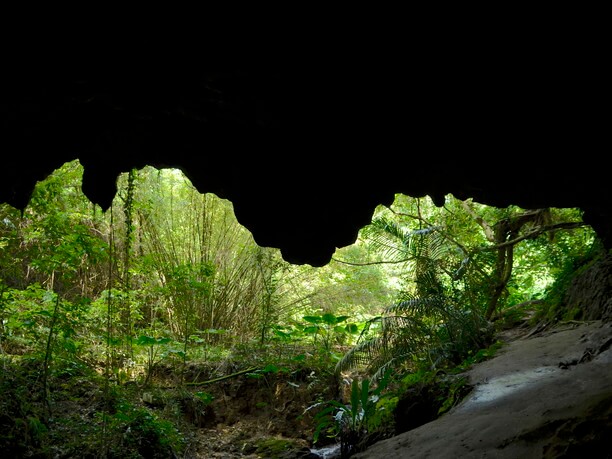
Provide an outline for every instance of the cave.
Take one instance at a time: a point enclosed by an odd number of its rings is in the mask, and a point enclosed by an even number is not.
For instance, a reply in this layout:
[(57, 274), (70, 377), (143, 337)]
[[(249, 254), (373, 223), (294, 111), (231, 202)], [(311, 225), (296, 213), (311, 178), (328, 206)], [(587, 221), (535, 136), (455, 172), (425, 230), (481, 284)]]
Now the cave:
[[(568, 56), (554, 52), (541, 62), (532, 54), (519, 57), (504, 53), (484, 64), (479, 51), (463, 59), (451, 52), (439, 61), (424, 55), (410, 66), (386, 66), (384, 58), (370, 65), (309, 61), (307, 65), (270, 66), (238, 65), (223, 66), (185, 65), (175, 55), (173, 42), (158, 43), (144, 40), (131, 45), (131, 52), (138, 52), (137, 63), (114, 67), (100, 63), (100, 73), (11, 71), (4, 75), (2, 113), (3, 179), (0, 183), (0, 201), (24, 210), (35, 184), (66, 162), (77, 158), (84, 167), (83, 191), (92, 202), (107, 210), (115, 194), (118, 174), (146, 166), (181, 169), (201, 193), (213, 193), (232, 202), (239, 222), (247, 228), (260, 246), (279, 248), (286, 262), (325, 266), (336, 249), (352, 244), (378, 204), (391, 204), (397, 192), (414, 197), (430, 196), (440, 206), (447, 194), (497, 207), (516, 205), (526, 209), (577, 207), (584, 211), (584, 221), (593, 227), (607, 249), (612, 248), (612, 194), (604, 155), (603, 119), (592, 110), (597, 93), (597, 65), (579, 53)], [(568, 59), (580, 60), (580, 71), (568, 71)], [(195, 50), (193, 46), (180, 52), (186, 55)]]
[(546, 49), (545, 59), (533, 41), (488, 44), (469, 40), (450, 44), (443, 40), (412, 50), (409, 66), (397, 62), (398, 47), (367, 51), (356, 44), (337, 57), (337, 50), (321, 42), (295, 48), (290, 56), (281, 51), (251, 55), (239, 46), (214, 46), (193, 32), (161, 37), (148, 35), (128, 40), (118, 32), (113, 38), (80, 29), (81, 41), (68, 37), (37, 36), (8, 55), (3, 80), (2, 129), (4, 175), (0, 185), (0, 201), (22, 209), (26, 206), (35, 183), (69, 160), (79, 159), (84, 166), (83, 191), (93, 202), (107, 209), (114, 195), (117, 174), (145, 166), (180, 168), (202, 193), (210, 192), (233, 202), (238, 220), (249, 229), (259, 245), (279, 248), (287, 262), (326, 265), (335, 249), (351, 244), (378, 204), (391, 204), (396, 192), (415, 197), (428, 195), (441, 204), (446, 193), (498, 207), (514, 204), (524, 208), (579, 207), (607, 246), (612, 245), (611, 189), (601, 146), (607, 144), (596, 108), (601, 71), (594, 46), (586, 49), (564, 42)]

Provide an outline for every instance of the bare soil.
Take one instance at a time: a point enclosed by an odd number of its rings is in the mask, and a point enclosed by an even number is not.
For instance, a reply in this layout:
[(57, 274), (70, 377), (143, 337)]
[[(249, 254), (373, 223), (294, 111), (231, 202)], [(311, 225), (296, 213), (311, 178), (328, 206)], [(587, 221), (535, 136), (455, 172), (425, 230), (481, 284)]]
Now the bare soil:
[[(310, 450), (315, 426), (316, 402), (339, 398), (337, 378), (332, 374), (318, 374), (313, 370), (303, 369), (297, 372), (260, 374), (256, 378), (251, 374), (244, 374), (211, 384), (191, 386), (190, 392), (204, 391), (212, 396), (212, 401), (204, 407), (200, 404), (182, 407), (181, 411), (185, 413), (185, 422), (191, 432), (188, 447), (181, 457), (194, 459), (233, 458), (314, 458)], [(187, 398), (189, 404), (193, 399)]]

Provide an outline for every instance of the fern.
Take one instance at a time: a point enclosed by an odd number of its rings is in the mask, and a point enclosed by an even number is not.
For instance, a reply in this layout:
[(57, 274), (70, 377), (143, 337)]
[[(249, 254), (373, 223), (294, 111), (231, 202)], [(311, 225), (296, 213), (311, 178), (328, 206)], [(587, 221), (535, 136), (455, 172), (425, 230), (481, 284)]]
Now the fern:
[(412, 287), (402, 292), (395, 303), (386, 308), (382, 316), (372, 320), (381, 326), (376, 336), (366, 338), (371, 323), (365, 328), (356, 345), (346, 353), (336, 365), (337, 373), (359, 367), (364, 368), (376, 379), (389, 370), (410, 369), (425, 365), (437, 367), (458, 359), (471, 348), (481, 346), (486, 323), (480, 310), (476, 310), (470, 305), (477, 304), (482, 298), (489, 264), (495, 262), (485, 254), (476, 254), (486, 263), (476, 266), (472, 258), (448, 239), (439, 227), (430, 227), (413, 231), (389, 219), (377, 218), (364, 230), (364, 235), (380, 252), (388, 260), (405, 263), (405, 277), (412, 280)]

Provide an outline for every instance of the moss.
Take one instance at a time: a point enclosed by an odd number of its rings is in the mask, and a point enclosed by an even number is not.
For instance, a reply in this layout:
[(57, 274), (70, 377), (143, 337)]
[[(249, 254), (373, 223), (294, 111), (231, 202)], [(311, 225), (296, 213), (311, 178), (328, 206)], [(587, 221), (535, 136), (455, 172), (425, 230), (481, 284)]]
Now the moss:
[(579, 320), (584, 312), (577, 307), (569, 307), (566, 303), (566, 296), (575, 279), (580, 276), (586, 271), (592, 268), (594, 264), (601, 260), (601, 257), (605, 256), (605, 252), (598, 247), (594, 247), (587, 255), (569, 260), (557, 275), (554, 283), (549, 289), (545, 298), (541, 306), (531, 320), (531, 324), (534, 325), (541, 321), (554, 322), (561, 320)]
[(255, 453), (259, 455), (260, 457), (273, 459), (283, 457), (287, 457), (287, 452), (298, 449), (300, 448), (291, 440), (275, 438), (267, 438), (257, 442)]
[(574, 320), (578, 320), (580, 319), (582, 315), (582, 311), (580, 308), (576, 307), (569, 310), (566, 310), (563, 315), (563, 320), (566, 321)]

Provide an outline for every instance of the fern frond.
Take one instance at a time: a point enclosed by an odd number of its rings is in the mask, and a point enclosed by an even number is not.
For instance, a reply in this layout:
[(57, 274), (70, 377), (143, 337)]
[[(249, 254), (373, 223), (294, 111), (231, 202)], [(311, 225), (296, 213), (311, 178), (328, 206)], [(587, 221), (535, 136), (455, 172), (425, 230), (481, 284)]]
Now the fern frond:
[(385, 312), (388, 314), (403, 314), (416, 317), (423, 317), (432, 315), (436, 316), (438, 311), (445, 309), (448, 302), (448, 300), (445, 296), (439, 295), (431, 295), (426, 297), (419, 297), (413, 296), (388, 307)]
[(430, 328), (417, 316), (394, 315), (382, 317), (382, 328), (379, 336), (360, 342), (347, 352), (336, 365), (336, 372), (346, 371), (361, 366), (367, 368), (370, 373), (379, 374), (382, 368), (398, 365), (422, 351), (433, 334)]
[(357, 344), (351, 349), (345, 353), (343, 357), (337, 362), (335, 369), (336, 373), (353, 369), (361, 366), (368, 367), (371, 361), (373, 361), (377, 355), (383, 352), (385, 346), (382, 339), (379, 337), (375, 337), (361, 342)]

